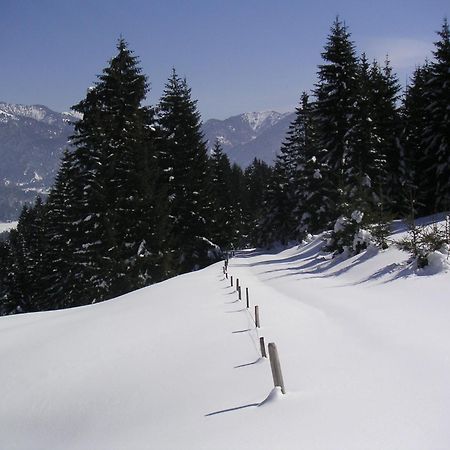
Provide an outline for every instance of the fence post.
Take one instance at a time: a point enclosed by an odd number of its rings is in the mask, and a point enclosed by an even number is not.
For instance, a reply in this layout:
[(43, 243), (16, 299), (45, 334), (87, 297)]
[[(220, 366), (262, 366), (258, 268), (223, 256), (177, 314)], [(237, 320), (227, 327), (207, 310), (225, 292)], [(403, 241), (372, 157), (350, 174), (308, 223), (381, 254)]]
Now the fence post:
[(260, 328), (259, 310), (259, 306), (257, 304), (255, 307), (255, 324), (257, 328)]
[(272, 373), (274, 385), (275, 387), (280, 386), (283, 394), (285, 394), (285, 388), (278, 354), (277, 349), (275, 343), (269, 343), (268, 346), (270, 362)]
[(263, 358), (267, 358), (267, 356), (265, 346), (264, 337), (260, 337), (260, 344), (261, 354)]
[(233, 276), (229, 277), (231, 278), (231, 286), (233, 286)]
[(228, 279), (228, 273), (227, 272), (225, 273), (226, 279)]
[(239, 278), (237, 278), (236, 281), (236, 290), (239, 290), (240, 285), (239, 280)]
[(249, 295), (248, 286), (246, 289), (246, 307), (249, 308)]
[(241, 286), (239, 286), (238, 289), (238, 299), (241, 300)]

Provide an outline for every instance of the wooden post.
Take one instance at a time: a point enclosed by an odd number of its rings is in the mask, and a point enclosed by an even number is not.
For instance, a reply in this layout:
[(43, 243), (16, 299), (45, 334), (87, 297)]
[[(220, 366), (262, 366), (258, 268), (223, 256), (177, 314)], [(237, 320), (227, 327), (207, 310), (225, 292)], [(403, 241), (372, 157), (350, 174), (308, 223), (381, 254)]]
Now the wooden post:
[(240, 286), (239, 282), (239, 278), (237, 278), (236, 281), (236, 288), (238, 291)]
[(240, 301), (241, 299), (241, 286), (239, 286), (238, 289), (238, 297)]
[(228, 279), (228, 273), (227, 272), (225, 273), (226, 279)]
[(231, 276), (231, 286), (233, 286), (233, 276)]
[(273, 343), (269, 343), (268, 346), (269, 355), (272, 373), (274, 385), (275, 387), (279, 386), (284, 395), (286, 393), (280, 363), (276, 345)]
[(264, 337), (260, 337), (260, 344), (261, 354), (263, 358), (267, 358), (267, 356), (265, 346)]
[(249, 308), (249, 297), (248, 286), (246, 289), (246, 307)]
[(257, 328), (260, 328), (259, 310), (259, 306), (257, 304), (255, 307), (255, 324)]

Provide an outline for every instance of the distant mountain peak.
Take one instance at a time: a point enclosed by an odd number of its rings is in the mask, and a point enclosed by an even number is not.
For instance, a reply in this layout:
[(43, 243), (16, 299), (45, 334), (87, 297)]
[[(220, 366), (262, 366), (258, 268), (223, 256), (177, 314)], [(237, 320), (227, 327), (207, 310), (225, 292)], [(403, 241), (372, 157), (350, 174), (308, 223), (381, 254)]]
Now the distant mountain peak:
[(206, 121), (203, 125), (204, 134), (208, 142), (209, 149), (217, 139), (232, 161), (244, 167), (250, 164), (255, 157), (268, 163), (272, 164), (280, 148), (289, 126), (295, 115), (293, 112), (283, 113), (271, 110), (269, 111), (249, 112), (238, 115), (222, 120), (213, 119)]
[(261, 128), (266, 125), (272, 126), (280, 120), (283, 116), (283, 114), (275, 111), (263, 111), (259, 112), (249, 112), (242, 114), (243, 119), (245, 120), (254, 131), (258, 131)]

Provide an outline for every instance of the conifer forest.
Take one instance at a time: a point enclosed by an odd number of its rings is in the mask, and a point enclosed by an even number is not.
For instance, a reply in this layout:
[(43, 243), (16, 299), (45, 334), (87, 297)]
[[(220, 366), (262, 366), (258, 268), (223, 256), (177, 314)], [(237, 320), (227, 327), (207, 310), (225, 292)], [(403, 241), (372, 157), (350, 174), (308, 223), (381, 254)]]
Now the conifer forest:
[(5, 241), (0, 241), (0, 315), (65, 308), (100, 302), (183, 273), (197, 270), (223, 258), (231, 249), (285, 245), (324, 232), (329, 253), (354, 255), (372, 244), (385, 248), (391, 221), (450, 211), (450, 37), (448, 21), (444, 19), (436, 37), (432, 59), (419, 63), (404, 90), (388, 61), (369, 60), (352, 40), (349, 28), (337, 17), (326, 40), (315, 83), (309, 92), (300, 93), (295, 115), (273, 167), (256, 159), (245, 170), (231, 162), (217, 141), (210, 152), (201, 131), (201, 118), (187, 81), (172, 70), (158, 104), (149, 107), (145, 103), (151, 80), (141, 70), (139, 60), (123, 38), (118, 41), (114, 56), (81, 101), (72, 107), (80, 116), (60, 164), (59, 172), (48, 197), (23, 208), (18, 225)]

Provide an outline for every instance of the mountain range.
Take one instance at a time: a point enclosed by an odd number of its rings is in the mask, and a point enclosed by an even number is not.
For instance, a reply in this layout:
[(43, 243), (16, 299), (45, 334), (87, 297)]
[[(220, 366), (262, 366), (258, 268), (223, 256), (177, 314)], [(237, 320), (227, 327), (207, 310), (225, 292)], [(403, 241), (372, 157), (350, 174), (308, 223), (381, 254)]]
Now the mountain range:
[[(69, 136), (73, 133), (73, 123), (80, 117), (74, 112), (58, 113), (43, 105), (23, 105), (0, 102), (0, 220), (16, 218), (24, 202), (32, 200), (38, 192), (45, 193), (52, 184), (59, 167), (60, 159), (64, 149), (68, 147)], [(281, 113), (273, 111), (242, 113), (224, 120), (210, 119), (203, 123), (202, 130), (209, 149), (213, 147), (215, 141), (218, 140), (231, 161), (243, 167), (248, 166), (256, 158), (272, 164), (290, 124), (294, 118), (294, 113)]]

